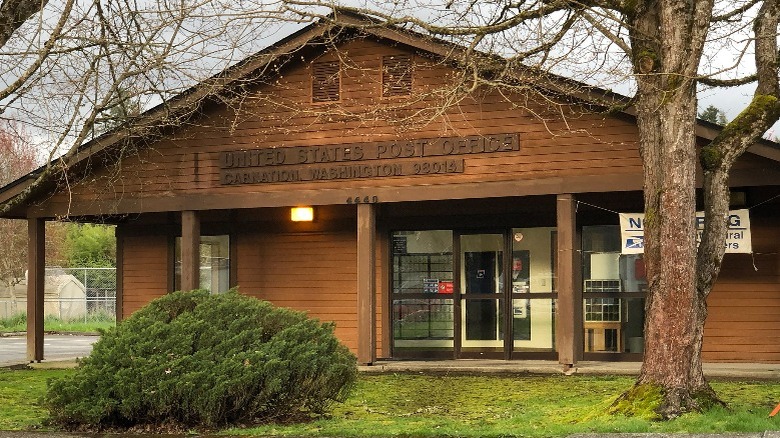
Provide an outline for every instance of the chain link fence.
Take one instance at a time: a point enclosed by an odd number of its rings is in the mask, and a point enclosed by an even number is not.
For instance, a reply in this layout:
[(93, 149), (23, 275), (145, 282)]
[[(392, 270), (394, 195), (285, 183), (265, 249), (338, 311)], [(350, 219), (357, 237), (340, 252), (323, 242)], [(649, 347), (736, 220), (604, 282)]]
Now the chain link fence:
[(116, 311), (116, 268), (68, 268), (62, 270), (66, 275), (71, 275), (81, 282), (84, 287), (85, 294), (84, 299), (87, 314), (103, 313), (109, 315), (115, 315)]
[[(46, 274), (44, 304), (44, 316), (58, 318), (62, 320), (79, 320), (110, 319), (114, 318), (116, 311), (116, 268), (111, 268), (46, 268)], [(14, 286), (14, 294), (6, 293), (5, 297), (0, 297), (0, 318), (10, 318), (26, 312), (27, 299), (26, 288), (26, 281)]]

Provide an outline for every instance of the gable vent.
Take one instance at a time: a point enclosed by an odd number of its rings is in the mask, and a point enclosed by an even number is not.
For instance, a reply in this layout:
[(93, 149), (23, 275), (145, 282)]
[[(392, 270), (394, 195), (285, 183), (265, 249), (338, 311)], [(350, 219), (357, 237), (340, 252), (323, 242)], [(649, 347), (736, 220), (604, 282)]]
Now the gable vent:
[(383, 97), (406, 96), (411, 95), (412, 87), (412, 59), (410, 55), (390, 55), (382, 57), (382, 85), (383, 89), (382, 93)]
[(330, 61), (328, 62), (317, 62), (312, 64), (312, 102), (325, 102), (338, 101), (340, 98), (340, 63), (337, 61)]

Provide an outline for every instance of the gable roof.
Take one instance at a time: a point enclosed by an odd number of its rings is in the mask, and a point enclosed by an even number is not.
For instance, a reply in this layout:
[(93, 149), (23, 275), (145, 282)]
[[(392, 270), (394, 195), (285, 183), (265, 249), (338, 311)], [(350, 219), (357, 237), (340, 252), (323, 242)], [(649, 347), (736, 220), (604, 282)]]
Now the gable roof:
[[(11, 203), (21, 205), (31, 200), (51, 186), (61, 169), (72, 169), (125, 144), (139, 139), (158, 138), (168, 129), (178, 126), (181, 122), (197, 116), (198, 110), (245, 85), (275, 72), (300, 51), (318, 42), (345, 39), (360, 34), (394, 42), (439, 59), (447, 60), (455, 65), (467, 52), (466, 48), (446, 41), (396, 26), (386, 26), (368, 16), (345, 11), (339, 11), (316, 21), (215, 75), (197, 84), (94, 139), (81, 145), (72, 151), (0, 188), (0, 207)], [(587, 105), (605, 108), (621, 107), (630, 101), (628, 97), (553, 74), (529, 68), (518, 67), (509, 72), (509, 79), (531, 81), (536, 89)], [(749, 152), (780, 162), (780, 144), (762, 139), (750, 148)], [(723, 129), (719, 125), (698, 120), (696, 135), (710, 141)], [(479, 56), (485, 64), (501, 68), (505, 60), (499, 56), (472, 51), (471, 56)], [(635, 112), (631, 106), (618, 113), (635, 119)], [(5, 217), (24, 217), (6, 213)]]

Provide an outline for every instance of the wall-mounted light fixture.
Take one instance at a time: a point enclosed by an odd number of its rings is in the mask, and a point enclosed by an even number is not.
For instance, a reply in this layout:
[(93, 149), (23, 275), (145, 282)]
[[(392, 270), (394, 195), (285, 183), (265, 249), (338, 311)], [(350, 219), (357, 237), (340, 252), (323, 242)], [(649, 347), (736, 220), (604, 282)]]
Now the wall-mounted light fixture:
[(314, 217), (313, 207), (292, 207), (291, 210), (291, 220), (294, 222), (309, 222), (313, 221)]

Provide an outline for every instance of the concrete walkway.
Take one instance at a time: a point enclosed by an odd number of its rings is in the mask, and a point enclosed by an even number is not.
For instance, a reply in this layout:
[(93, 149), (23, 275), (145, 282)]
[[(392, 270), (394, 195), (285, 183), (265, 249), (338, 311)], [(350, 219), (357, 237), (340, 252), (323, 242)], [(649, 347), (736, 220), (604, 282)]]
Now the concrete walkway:
[[(459, 359), (461, 360), (380, 360), (369, 366), (359, 366), (361, 372), (370, 373), (397, 372), (491, 373), (524, 374), (571, 374), (594, 375), (638, 375), (641, 363), (637, 362), (608, 362), (586, 361), (578, 363), (573, 369), (564, 372), (563, 366), (555, 361), (529, 360), (512, 360)], [(39, 364), (30, 365), (39, 368), (66, 368), (76, 366), (75, 358), (89, 355), (92, 345), (98, 338), (97, 336), (76, 336), (47, 334), (45, 338), (45, 360)], [(705, 376), (718, 378), (769, 379), (780, 381), (780, 364), (746, 363), (704, 363)], [(26, 344), (24, 336), (0, 337), (0, 367), (26, 365)]]
[[(405, 372), (422, 373), (477, 374), (554, 374), (577, 375), (638, 375), (641, 363), (601, 362), (581, 362), (573, 369), (565, 372), (560, 364), (553, 361), (523, 361), (477, 360), (462, 359), (462, 360), (428, 361), (380, 361), (370, 366), (359, 366), (359, 371), (363, 373)], [(780, 364), (766, 364), (746, 363), (742, 364), (726, 363), (704, 364), (705, 375), (709, 378), (776, 380), (780, 383)], [(31, 368), (45, 369), (72, 368), (77, 365), (76, 357), (72, 358), (61, 358), (29, 364)], [(21, 362), (15, 365), (25, 365)]]
[[(368, 373), (397, 372), (437, 372), (460, 373), (500, 373), (523, 374), (571, 374), (594, 375), (638, 375), (642, 363), (636, 362), (602, 362), (590, 361), (580, 362), (572, 369), (565, 372), (562, 365), (554, 361), (517, 360), (513, 361), (472, 359), (420, 361), (396, 360), (379, 361), (370, 366), (359, 366), (360, 371)], [(780, 379), (780, 364), (744, 363), (705, 363), (703, 366), (705, 375), (709, 378)]]

